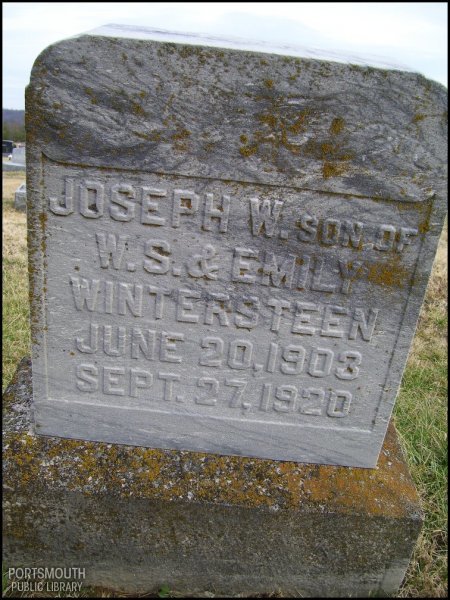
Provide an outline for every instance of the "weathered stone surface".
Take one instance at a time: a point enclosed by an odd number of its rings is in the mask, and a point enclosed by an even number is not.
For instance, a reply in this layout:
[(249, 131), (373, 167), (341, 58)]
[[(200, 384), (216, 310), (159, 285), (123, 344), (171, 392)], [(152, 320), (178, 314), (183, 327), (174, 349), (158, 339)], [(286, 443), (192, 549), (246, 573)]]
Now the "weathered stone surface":
[(412, 338), (446, 210), (446, 89), (420, 75), (226, 48), (208, 47), (204, 39), (176, 44), (153, 32), (115, 28), (65, 40), (45, 50), (35, 63), (27, 93), (27, 142), (35, 427), (37, 433), (134, 445), (366, 467), (376, 465)]
[(361, 597), (394, 593), (402, 581), (422, 520), (417, 496), (404, 461), (393, 425), (389, 427), (376, 470), (306, 464), (168, 450), (159, 450), (34, 435), (31, 419), (32, 393), (30, 360), (24, 359), (4, 396), (4, 561), (9, 566), (75, 565), (86, 568), (86, 585), (100, 585), (132, 592), (155, 591), (165, 583), (174, 591), (189, 595), (211, 592), (221, 595), (277, 592), (296, 597), (346, 596)]

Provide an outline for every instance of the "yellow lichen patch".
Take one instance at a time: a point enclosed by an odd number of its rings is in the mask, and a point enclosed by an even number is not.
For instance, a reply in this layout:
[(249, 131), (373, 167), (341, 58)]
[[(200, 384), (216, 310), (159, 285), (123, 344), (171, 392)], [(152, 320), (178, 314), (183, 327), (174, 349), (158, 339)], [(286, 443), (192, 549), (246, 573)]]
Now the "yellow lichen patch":
[[(320, 465), (316, 476), (305, 482), (305, 491), (312, 501), (340, 508), (351, 513), (368, 514), (375, 516), (388, 515), (393, 518), (402, 516), (405, 510), (404, 502), (416, 502), (417, 498), (409, 480), (404, 475), (397, 461), (390, 461), (390, 466), (386, 469), (376, 469), (336, 468)], [(397, 501), (400, 494), (402, 498), (402, 502)]]
[(267, 125), (272, 128), (276, 127), (278, 120), (277, 116), (276, 116), (272, 114), (261, 114), (257, 116), (257, 117), (260, 122)]
[(11, 439), (10, 443), (6, 445), (3, 454), (3, 461), (9, 461), (13, 465), (12, 469), (18, 478), (17, 484), (21, 487), (30, 484), (37, 477), (39, 470), (39, 454), (38, 450), (39, 444), (34, 436), (26, 434), (20, 437)]
[(334, 468), (327, 465), (318, 465), (312, 474), (312, 477), (306, 479), (304, 483), (305, 495), (313, 502), (319, 504), (328, 502), (334, 498), (335, 494), (333, 488), (330, 484)]
[(418, 114), (415, 114), (412, 120), (413, 123), (417, 123), (425, 118), (425, 115), (420, 113), (416, 113)]
[(254, 461), (244, 458), (211, 456), (204, 464), (202, 476), (195, 479), (195, 494), (200, 499), (213, 502), (219, 500), (220, 503), (237, 504), (249, 507), (255, 507), (263, 505), (270, 506), (274, 501), (263, 492), (264, 481), (254, 471)]
[(364, 469), (321, 465), (317, 467), (313, 477), (305, 479), (304, 484), (305, 492), (312, 502), (321, 504), (326, 503), (331, 508), (339, 508), (344, 511), (359, 514), (369, 514), (376, 516), (402, 517), (409, 506), (417, 506), (418, 500), (416, 491), (408, 473), (395, 436), (395, 431), (392, 424), (388, 429), (384, 444), (378, 460), (377, 468), (371, 469)]
[[(173, 144), (173, 149), (180, 152), (184, 152), (187, 151), (189, 146), (187, 141), (191, 134), (189, 130), (177, 124), (177, 128), (176, 132), (169, 137)], [(175, 117), (173, 120), (176, 121)]]
[(258, 148), (256, 144), (253, 144), (248, 146), (244, 146), (239, 149), (240, 154), (243, 156), (248, 157), (256, 153)]
[(147, 113), (146, 112), (143, 108), (140, 103), (133, 101), (131, 103), (131, 111), (137, 116), (141, 117), (145, 117)]
[(307, 120), (310, 115), (310, 109), (305, 109), (299, 113), (292, 124), (288, 128), (289, 133), (298, 134), (306, 129)]
[(426, 219), (418, 225), (418, 230), (420, 234), (425, 234), (428, 232), (430, 228), (429, 219)]
[(336, 147), (331, 144), (327, 143), (323, 143), (321, 146), (321, 152), (323, 157), (330, 156), (334, 155), (336, 151)]
[(345, 123), (344, 119), (343, 119), (339, 117), (338, 118), (334, 118), (330, 127), (330, 133), (334, 135), (341, 133), (344, 127)]
[(336, 161), (347, 161), (352, 159), (353, 157), (352, 153), (343, 149), (341, 145), (330, 140), (318, 141), (320, 140), (309, 139), (302, 147), (302, 153), (307, 156), (320, 160), (331, 162), (331, 160)]
[[(304, 488), (305, 470), (299, 469), (297, 463), (289, 462), (280, 463), (279, 469), (282, 475), (281, 480), (283, 487), (285, 487), (288, 493), (288, 500), (287, 505), (292, 508), (299, 506), (302, 499), (302, 495), (304, 492)], [(310, 470), (310, 466), (305, 465), (304, 468)]]
[(142, 133), (137, 131), (134, 131), (133, 134), (140, 138), (148, 141), (151, 139), (149, 134)]
[(184, 128), (172, 135), (172, 140), (176, 141), (177, 140), (182, 140), (188, 138), (191, 134), (192, 133), (188, 130)]
[(5, 455), (7, 476), (18, 490), (31, 484), (44, 484), (49, 489), (63, 485), (70, 489), (88, 494), (111, 493), (127, 496), (161, 499), (167, 501), (187, 499), (191, 493), (195, 501), (248, 507), (289, 508), (299, 510), (307, 506), (320, 509), (326, 503), (331, 510), (364, 514), (398, 516), (403, 514), (408, 503), (414, 504), (417, 500), (403, 461), (398, 455), (398, 447), (388, 443), (376, 469), (361, 469), (285, 462), (229, 456), (205, 455), (200, 453), (168, 451), (48, 438), (42, 438), (24, 434), (14, 434), (10, 439)]
[(332, 163), (325, 161), (322, 168), (322, 173), (324, 178), (329, 178), (338, 176), (343, 174), (346, 170), (344, 165)]
[(178, 51), (180, 56), (183, 58), (193, 57), (197, 58), (200, 63), (204, 64), (208, 58), (209, 59), (213, 57), (213, 55), (211, 52), (207, 51), (202, 48), (194, 46), (187, 45), (183, 46), (176, 47)]
[(152, 130), (149, 134), (149, 137), (151, 141), (157, 142), (161, 141), (162, 137), (162, 132), (158, 130), (154, 129), (156, 130)]
[(93, 91), (92, 88), (88, 87), (84, 87), (84, 89), (85, 93), (89, 96), (90, 100), (91, 103), (95, 105), (98, 104), (98, 100)]
[(432, 208), (432, 202), (428, 202), (420, 206), (419, 210), (424, 216), (420, 222), (418, 226), (418, 230), (420, 234), (427, 234), (430, 229), (430, 220)]
[(261, 151), (262, 156), (267, 158), (267, 154), (271, 155), (269, 160), (273, 161), (277, 159), (280, 149), (284, 148), (293, 154), (300, 154), (300, 146), (294, 141), (291, 142), (288, 134), (297, 135), (306, 129), (307, 122), (310, 115), (310, 110), (306, 109), (293, 115), (287, 115), (282, 107), (283, 103), (283, 98), (270, 98), (264, 95), (260, 99), (269, 100), (270, 106), (260, 113), (256, 115), (256, 118), (264, 127), (255, 131), (253, 135), (252, 143), (240, 149), (240, 153), (244, 156), (248, 156)]
[(150, 484), (154, 482), (160, 474), (163, 464), (164, 455), (161, 451), (157, 450), (142, 448), (136, 448), (133, 459), (134, 466), (138, 466), (137, 478), (141, 485), (145, 484)]
[(371, 263), (368, 267), (368, 271), (367, 278), (369, 282), (388, 287), (395, 287), (402, 288), (407, 282), (410, 276), (409, 271), (401, 264), (399, 254), (388, 261), (384, 262)]
[(207, 153), (211, 152), (214, 148), (216, 146), (216, 142), (209, 142), (203, 145), (203, 150)]

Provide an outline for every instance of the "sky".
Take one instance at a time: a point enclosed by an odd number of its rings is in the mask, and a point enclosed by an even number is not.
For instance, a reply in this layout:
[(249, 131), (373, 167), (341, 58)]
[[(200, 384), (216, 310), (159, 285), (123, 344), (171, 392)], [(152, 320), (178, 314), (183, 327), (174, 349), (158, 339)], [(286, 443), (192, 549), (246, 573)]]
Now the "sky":
[(304, 56), (322, 56), (356, 63), (355, 55), (362, 57), (361, 63), (384, 66), (388, 64), (406, 70), (416, 71), (447, 86), (447, 2), (393, 2), (359, 3), (255, 2), (200, 3), (192, 2), (119, 2), (115, 3), (79, 2), (3, 2), (3, 108), (24, 109), (24, 90), (28, 83), (33, 62), (44, 48), (57, 41), (112, 23), (143, 26), (181, 32), (198, 33), (266, 42), (275, 45), (294, 45), (300, 47)]

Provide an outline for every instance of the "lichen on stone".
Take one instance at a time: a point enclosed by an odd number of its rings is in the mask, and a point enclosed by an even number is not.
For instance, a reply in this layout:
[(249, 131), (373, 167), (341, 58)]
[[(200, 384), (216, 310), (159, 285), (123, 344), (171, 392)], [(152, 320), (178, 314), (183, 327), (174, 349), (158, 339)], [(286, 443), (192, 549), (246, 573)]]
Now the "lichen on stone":
[(392, 424), (389, 428), (376, 470), (323, 465), (318, 465), (235, 456), (226, 456), (185, 451), (165, 450), (43, 436), (32, 433), (30, 419), (31, 397), (31, 366), (29, 360), (23, 360), (4, 396), (4, 483), (18, 492), (38, 495), (47, 491), (69, 490), (93, 497), (107, 495), (123, 498), (143, 498), (173, 502), (190, 502), (237, 506), (267, 510), (302, 510), (322, 512), (325, 504), (328, 511), (346, 514), (384, 515), (394, 518), (404, 516), (417, 501), (416, 493), (410, 478)]

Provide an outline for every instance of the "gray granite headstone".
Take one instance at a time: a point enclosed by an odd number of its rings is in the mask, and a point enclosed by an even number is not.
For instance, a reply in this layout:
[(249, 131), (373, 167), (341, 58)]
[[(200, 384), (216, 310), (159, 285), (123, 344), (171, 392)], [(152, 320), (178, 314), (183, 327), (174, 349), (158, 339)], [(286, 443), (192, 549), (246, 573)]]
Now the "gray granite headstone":
[(362, 467), (376, 465), (411, 343), (445, 215), (446, 89), (418, 74), (324, 61), (246, 49), (215, 39), (170, 36), (151, 30), (110, 27), (59, 42), (45, 50), (35, 62), (27, 95), (27, 173), (35, 430), (40, 434), (115, 443)]
[(11, 161), (18, 164), (25, 165), (25, 147), (21, 146), (22, 147), (13, 148)]
[(26, 211), (26, 183), (24, 182), (25, 183), (21, 183), (15, 192), (14, 197), (14, 209), (22, 211)]
[(12, 153), (9, 158), (8, 162), (3, 162), (3, 170), (8, 171), (26, 171), (26, 164), (25, 155), (26, 157), (25, 147), (22, 146), (17, 148), (13, 148)]

